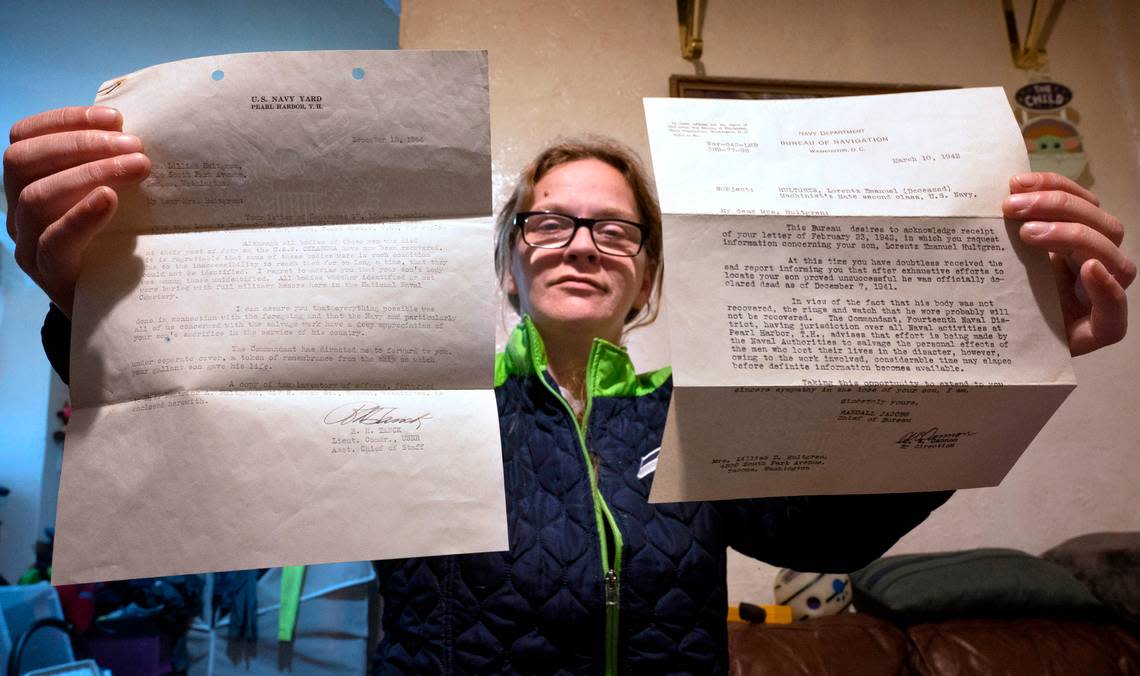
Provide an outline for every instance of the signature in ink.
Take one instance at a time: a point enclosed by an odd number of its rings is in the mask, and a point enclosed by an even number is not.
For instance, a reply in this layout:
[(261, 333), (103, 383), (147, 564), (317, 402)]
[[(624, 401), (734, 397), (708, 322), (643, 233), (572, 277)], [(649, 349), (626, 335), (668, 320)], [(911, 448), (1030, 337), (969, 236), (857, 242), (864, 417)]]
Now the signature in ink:
[(414, 429), (421, 429), (423, 422), (432, 418), (429, 411), (415, 416), (397, 415), (398, 408), (383, 406), (369, 402), (340, 405), (324, 415), (323, 423), (330, 425), (415, 425)]
[(898, 439), (896, 443), (900, 448), (905, 449), (913, 447), (920, 448), (954, 448), (962, 438), (976, 435), (975, 431), (949, 432), (941, 432), (937, 426), (926, 430), (909, 432)]

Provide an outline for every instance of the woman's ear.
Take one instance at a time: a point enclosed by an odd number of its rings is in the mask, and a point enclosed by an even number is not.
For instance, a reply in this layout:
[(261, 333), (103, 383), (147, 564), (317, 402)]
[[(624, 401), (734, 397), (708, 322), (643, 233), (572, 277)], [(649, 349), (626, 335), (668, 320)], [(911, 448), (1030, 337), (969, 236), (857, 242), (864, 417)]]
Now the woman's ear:
[(500, 281), (500, 285), (503, 291), (510, 297), (517, 297), (519, 290), (518, 285), (515, 279), (515, 270), (516, 260), (515, 253), (512, 245), (512, 250), (505, 270)]

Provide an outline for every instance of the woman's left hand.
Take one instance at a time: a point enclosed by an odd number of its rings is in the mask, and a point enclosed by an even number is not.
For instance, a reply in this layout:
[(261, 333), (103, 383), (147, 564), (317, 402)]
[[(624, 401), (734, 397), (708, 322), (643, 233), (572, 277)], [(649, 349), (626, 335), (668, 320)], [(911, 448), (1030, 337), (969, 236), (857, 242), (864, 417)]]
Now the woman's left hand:
[(1127, 331), (1127, 301), (1125, 290), (1137, 276), (1137, 265), (1120, 250), (1124, 232), (1120, 221), (1100, 208), (1098, 199), (1094, 194), (1069, 179), (1054, 173), (1027, 173), (1010, 178), (1010, 195), (1002, 204), (1006, 218), (1023, 221), (1019, 235), (1025, 243), (1048, 251), (1053, 264), (1072, 356), (1081, 355), (1120, 341)]

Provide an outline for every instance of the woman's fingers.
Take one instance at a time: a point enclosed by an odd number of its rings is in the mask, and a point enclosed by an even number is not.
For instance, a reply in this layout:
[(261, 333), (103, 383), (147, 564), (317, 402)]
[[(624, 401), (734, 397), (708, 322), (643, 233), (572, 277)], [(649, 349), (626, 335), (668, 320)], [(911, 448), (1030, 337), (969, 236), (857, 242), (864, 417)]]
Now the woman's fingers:
[(1024, 221), (1018, 234), (1025, 243), (1050, 252), (1057, 283), (1072, 355), (1084, 354), (1121, 340), (1127, 331), (1127, 301), (1125, 290), (1137, 277), (1137, 265), (1119, 249), (1125, 230), (1119, 220), (1101, 208), (1096, 195), (1065, 177), (1052, 173), (1027, 173), (1010, 178), (1010, 195), (1003, 203), (1003, 213), (1007, 218)]
[(110, 221), (118, 204), (117, 189), (136, 184), (149, 176), (151, 164), (138, 137), (122, 133), (122, 115), (114, 109), (100, 106), (79, 106), (46, 111), (19, 121), (10, 129), (11, 144), (4, 154), (4, 189), (8, 201), (7, 230), (16, 244), (15, 256), (18, 263), (66, 313), (70, 314), (75, 285), (84, 251), (95, 234)]
[(85, 163), (116, 156), (142, 152), (144, 147), (138, 137), (120, 132), (84, 130), (46, 135), (18, 142), (8, 147), (5, 153), (5, 180), (22, 189), (36, 180)]
[(116, 109), (103, 106), (74, 106), (45, 111), (25, 118), (15, 123), (10, 132), (10, 143), (14, 144), (20, 141), (39, 136), (63, 132), (89, 129), (111, 131), (121, 131), (123, 118)]
[(1066, 256), (1074, 262), (1074, 268), (1082, 268), (1089, 260), (1098, 260), (1102, 266), (1122, 287), (1127, 288), (1137, 276), (1137, 265), (1126, 256), (1116, 244), (1100, 231), (1079, 222), (1059, 222), (1029, 221), (1022, 225), (1020, 231), (1021, 239), (1027, 244)]
[(1073, 193), (1060, 190), (1051, 190), (1028, 193), (1020, 193), (1009, 196), (1003, 203), (1003, 212), (1006, 217), (1024, 221), (1061, 221), (1085, 224), (1104, 235), (1115, 245), (1119, 245), (1123, 238), (1124, 229), (1120, 221), (1100, 208), (1094, 203)]
[[(132, 153), (89, 162), (43, 177), (26, 186), (19, 195), (15, 209), (18, 222), (32, 224), (31, 229), (39, 231), (69, 210), (83, 197), (99, 186), (118, 188), (138, 183), (149, 174), (151, 160), (141, 153)], [(33, 224), (43, 224), (38, 229)]]
[(42, 275), (41, 285), (66, 316), (71, 317), (75, 288), (84, 252), (94, 235), (108, 223), (114, 214), (118, 199), (114, 190), (105, 186), (100, 186), (91, 191), (60, 218), (46, 228), (35, 243), (35, 267)]
[[(76, 201), (96, 186), (88, 184), (83, 190), (74, 191), (72, 202), (62, 205), (57, 204), (50, 184), (42, 185), (25, 195), (27, 189), (41, 180), (61, 172), (97, 161), (142, 152), (142, 143), (135, 137), (121, 133), (122, 117), (117, 110), (101, 106), (83, 106), (56, 109), (30, 116), (15, 123), (10, 132), (11, 144), (4, 152), (4, 185), (7, 202), (7, 230), (12, 239), (19, 242), (23, 231), (26, 238), (29, 226), (37, 235), (52, 219), (28, 223), (21, 222), (20, 202), (29, 196), (33, 203), (32, 215), (46, 206), (55, 218), (68, 210)], [(114, 162), (102, 167), (94, 167), (89, 173), (96, 176), (109, 167), (114, 174)]]
[[(37, 180), (22, 190), (13, 210), (15, 215), (8, 225), (16, 245), (16, 261), (27, 273), (47, 287), (59, 286), (48, 278), (60, 275), (59, 271), (42, 267), (39, 246), (42, 235), (66, 214), (64, 230), (54, 235), (57, 246), (68, 247), (67, 243), (57, 243), (60, 238), (66, 239), (71, 232), (86, 233), (89, 226), (106, 222), (103, 213), (95, 205), (82, 202), (100, 187), (112, 189), (138, 183), (149, 174), (150, 160), (140, 152), (87, 163)], [(89, 237), (81, 237), (78, 241), (86, 242)], [(67, 275), (63, 275), (63, 282), (69, 281)]]
[(1071, 193), (1078, 196), (1094, 205), (1099, 207), (1099, 201), (1095, 193), (1081, 186), (1071, 179), (1056, 173), (1042, 172), (1019, 174), (1011, 177), (1009, 184), (1011, 194), (1052, 190), (1058, 190)]
[(1081, 266), (1079, 276), (1089, 300), (1089, 310), (1084, 316), (1080, 316), (1068, 326), (1071, 353), (1075, 356), (1083, 354), (1117, 342), (1123, 339), (1127, 330), (1127, 297), (1123, 286), (1096, 260), (1090, 260)]

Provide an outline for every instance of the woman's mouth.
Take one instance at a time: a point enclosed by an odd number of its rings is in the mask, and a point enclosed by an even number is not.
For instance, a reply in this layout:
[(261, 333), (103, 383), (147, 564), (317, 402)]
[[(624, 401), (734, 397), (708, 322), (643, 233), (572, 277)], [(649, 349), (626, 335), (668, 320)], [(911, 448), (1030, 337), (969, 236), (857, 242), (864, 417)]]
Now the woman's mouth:
[(572, 289), (595, 290), (604, 290), (604, 286), (592, 278), (577, 276), (565, 276), (556, 279), (551, 286), (558, 286)]

